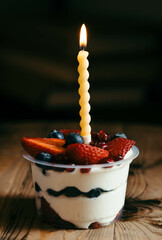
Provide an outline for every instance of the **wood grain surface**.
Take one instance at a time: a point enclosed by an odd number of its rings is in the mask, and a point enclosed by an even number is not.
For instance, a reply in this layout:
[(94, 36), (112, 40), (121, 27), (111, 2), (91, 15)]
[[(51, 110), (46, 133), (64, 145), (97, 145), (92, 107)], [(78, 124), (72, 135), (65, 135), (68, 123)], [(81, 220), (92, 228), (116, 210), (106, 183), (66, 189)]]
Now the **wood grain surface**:
[(133, 239), (142, 240), (162, 240), (162, 127), (158, 126), (114, 123), (98, 124), (93, 124), (92, 129), (98, 130), (103, 129), (107, 130), (111, 133), (122, 131), (130, 138), (134, 139), (140, 151), (139, 157), (133, 161), (129, 174), (126, 200), (122, 219), (115, 223), (109, 226), (94, 230), (57, 230), (42, 222), (37, 216), (34, 199), (34, 191), (29, 163), (22, 158), (20, 141), (21, 137), (26, 136), (37, 137), (35, 136), (44, 137), (54, 128), (58, 129), (67, 128), (78, 128), (77, 123), (51, 122), (25, 122), (21, 123), (6, 123), (0, 126), (0, 216), (0, 240), (16, 239), (37, 240), (41, 239), (46, 240), (70, 240), (74, 239), (81, 240), (129, 240)]

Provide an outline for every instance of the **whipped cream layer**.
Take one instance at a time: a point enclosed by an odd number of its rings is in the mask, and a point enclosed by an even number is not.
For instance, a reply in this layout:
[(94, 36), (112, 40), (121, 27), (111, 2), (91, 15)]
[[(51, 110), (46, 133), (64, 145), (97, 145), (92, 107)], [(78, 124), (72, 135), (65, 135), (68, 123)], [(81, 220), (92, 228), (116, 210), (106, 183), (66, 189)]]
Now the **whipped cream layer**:
[[(40, 208), (40, 198), (43, 197), (49, 204), (52, 209), (64, 220), (71, 222), (79, 228), (88, 228), (91, 223), (95, 222), (99, 222), (101, 226), (107, 225), (113, 221), (117, 215), (124, 205), (127, 180), (130, 162), (128, 163), (120, 164), (120, 160), (118, 165), (114, 166), (110, 168), (92, 167), (90, 173), (81, 173), (79, 168), (76, 169), (72, 172), (65, 171), (61, 172), (50, 170), (46, 171), (46, 175), (42, 174), (42, 169), (33, 164), (32, 165), (33, 180), (38, 184), (41, 190), (39, 193), (36, 193), (37, 201), (37, 207)], [(92, 198), (88, 198), (84, 196), (71, 197), (67, 197), (63, 195), (56, 197), (49, 195), (47, 191), (48, 189), (52, 189), (56, 191), (61, 191), (67, 187), (75, 187), (83, 192), (87, 192), (92, 189), (99, 188), (109, 192), (103, 192), (100, 196)], [(131, 149), (125, 157), (126, 158), (131, 155)]]
[[(107, 225), (112, 222), (115, 218), (116, 216), (122, 208), (124, 204), (126, 187), (126, 182), (119, 187), (113, 191), (111, 192), (105, 193), (100, 196), (99, 197), (90, 199), (82, 196), (76, 197), (71, 198), (71, 197), (67, 198), (66, 196), (55, 197), (49, 196), (47, 192), (42, 192), (40, 193), (40, 197), (44, 197), (48, 203), (49, 203), (51, 208), (55, 210), (57, 213), (62, 219), (72, 223), (79, 228), (88, 228), (91, 223), (96, 222), (100, 223), (101, 226)], [(40, 207), (40, 200), (38, 197), (37, 203), (37, 207)]]

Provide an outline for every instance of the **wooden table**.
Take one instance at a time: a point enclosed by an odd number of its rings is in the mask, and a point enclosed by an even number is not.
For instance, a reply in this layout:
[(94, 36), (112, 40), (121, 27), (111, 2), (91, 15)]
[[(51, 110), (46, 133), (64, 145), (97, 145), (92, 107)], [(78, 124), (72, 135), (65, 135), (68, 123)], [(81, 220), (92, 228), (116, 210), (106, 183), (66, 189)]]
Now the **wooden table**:
[(125, 132), (129, 138), (134, 139), (140, 151), (139, 157), (132, 163), (129, 175), (126, 202), (122, 219), (116, 223), (104, 228), (93, 230), (58, 230), (53, 228), (46, 224), (41, 222), (37, 216), (34, 201), (34, 192), (30, 168), (30, 164), (22, 158), (21, 151), (20, 138), (24, 136), (38, 136), (42, 137), (47, 135), (49, 131), (54, 128), (58, 129), (65, 128), (76, 128), (79, 126), (75, 123), (51, 122), (29, 122), (27, 123), (6, 123), (0, 125), (0, 132), (1, 136), (0, 141), (0, 239), (18, 239), (36, 240), (40, 239), (47, 240), (60, 239), (69, 240), (73, 239), (84, 240), (104, 240), (108, 239), (121, 240), (133, 239), (148, 240), (158, 240), (162, 239), (162, 126), (155, 126), (145, 125), (112, 123), (100, 124), (95, 124), (92, 126), (94, 130), (106, 129), (113, 133), (121, 131)]

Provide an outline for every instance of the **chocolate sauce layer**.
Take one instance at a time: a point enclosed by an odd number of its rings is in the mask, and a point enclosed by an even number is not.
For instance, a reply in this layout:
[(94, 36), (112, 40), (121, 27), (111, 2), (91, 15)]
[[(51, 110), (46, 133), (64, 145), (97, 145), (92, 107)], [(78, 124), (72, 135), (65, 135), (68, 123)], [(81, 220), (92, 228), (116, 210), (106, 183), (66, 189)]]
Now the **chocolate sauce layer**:
[(112, 190), (106, 191), (100, 188), (97, 188), (93, 189), (88, 192), (83, 192), (79, 190), (75, 187), (66, 187), (66, 188), (60, 191), (56, 191), (52, 189), (48, 189), (47, 191), (49, 195), (56, 197), (60, 196), (61, 195), (65, 195), (67, 197), (76, 197), (81, 195), (89, 198), (95, 198), (99, 197), (102, 193), (107, 192), (114, 191)]
[(37, 182), (35, 182), (35, 190), (36, 192), (40, 192), (41, 190), (41, 189)]

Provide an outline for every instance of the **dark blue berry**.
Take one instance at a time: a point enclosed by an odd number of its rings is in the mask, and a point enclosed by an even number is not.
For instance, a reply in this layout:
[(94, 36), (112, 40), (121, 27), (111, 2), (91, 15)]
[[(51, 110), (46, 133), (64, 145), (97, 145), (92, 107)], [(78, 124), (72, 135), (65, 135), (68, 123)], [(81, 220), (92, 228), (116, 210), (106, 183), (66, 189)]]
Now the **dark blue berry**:
[(84, 143), (84, 140), (82, 136), (78, 133), (72, 132), (74, 133), (69, 133), (71, 134), (67, 135), (65, 143), (65, 146), (76, 143)]
[[(52, 162), (52, 158), (51, 154), (44, 152), (37, 154), (35, 158), (35, 159), (39, 161), (50, 162), (48, 163)], [(37, 166), (44, 169), (45, 170), (49, 170), (53, 168), (51, 166), (47, 166), (45, 165), (36, 163)]]
[(54, 130), (49, 133), (48, 138), (53, 138), (64, 139), (64, 135), (60, 132), (54, 129)]
[(126, 138), (128, 137), (123, 133), (117, 133), (111, 138), (114, 139), (119, 137)]

